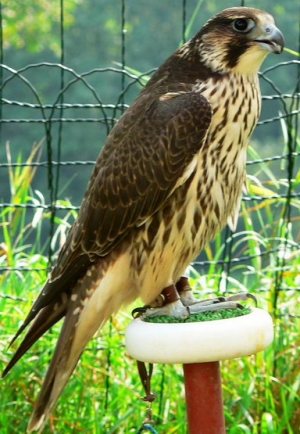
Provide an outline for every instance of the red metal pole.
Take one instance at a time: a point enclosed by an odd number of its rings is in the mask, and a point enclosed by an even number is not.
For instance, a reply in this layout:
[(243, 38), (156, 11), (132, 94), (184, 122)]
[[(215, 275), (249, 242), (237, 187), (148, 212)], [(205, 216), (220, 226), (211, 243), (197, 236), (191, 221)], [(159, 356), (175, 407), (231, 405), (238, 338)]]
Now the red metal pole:
[(225, 423), (223, 411), (221, 379), (219, 362), (207, 362), (203, 363), (183, 364), (185, 386), (188, 427), (189, 434), (225, 434)]

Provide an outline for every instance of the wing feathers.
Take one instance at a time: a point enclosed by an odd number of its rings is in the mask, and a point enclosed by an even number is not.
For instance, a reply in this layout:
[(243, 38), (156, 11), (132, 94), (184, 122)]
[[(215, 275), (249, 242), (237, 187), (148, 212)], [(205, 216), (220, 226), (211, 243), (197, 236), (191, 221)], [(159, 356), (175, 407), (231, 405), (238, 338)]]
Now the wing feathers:
[[(186, 168), (203, 144), (211, 119), (211, 107), (205, 98), (195, 92), (188, 92), (174, 97), (165, 101), (154, 100), (143, 115), (138, 116), (136, 120), (132, 120), (133, 126), (124, 137), (121, 144), (114, 141), (114, 133), (110, 137), (107, 145), (110, 149), (110, 154), (106, 151), (102, 155), (107, 159), (100, 164), (106, 169), (99, 171), (91, 191), (92, 197), (90, 201), (93, 205), (88, 208), (87, 213), (94, 213), (98, 216), (92, 221), (97, 232), (97, 241), (94, 247), (96, 253), (101, 255), (110, 251), (119, 241), (119, 236), (148, 217), (159, 209), (174, 190), (177, 179), (182, 176)], [(123, 169), (121, 174), (114, 173), (113, 178), (110, 174), (114, 165)], [(84, 245), (87, 241), (91, 250), (90, 240), (83, 236), (81, 241)], [(84, 222), (85, 216), (80, 215), (78, 220)], [(108, 226), (110, 235), (108, 241), (106, 235)], [(189, 128), (182, 127), (188, 122)], [(138, 154), (139, 161), (133, 159)], [(130, 215), (124, 219), (123, 213)], [(138, 146), (139, 152), (134, 152)], [(114, 220), (111, 213), (115, 213)]]
[[(54, 304), (61, 301), (61, 296), (69, 297), (74, 285), (86, 272), (93, 262), (109, 253), (132, 229), (144, 223), (151, 215), (159, 210), (178, 186), (191, 174), (191, 170), (187, 170), (194, 157), (204, 144), (212, 116), (210, 104), (201, 94), (194, 92), (173, 94), (165, 100), (159, 100), (158, 96), (142, 93), (122, 117), (109, 136), (96, 164), (77, 219), (70, 230), (65, 244), (61, 250), (58, 259), (49, 279), (17, 334), (15, 339), (35, 317), (34, 322), (16, 354), (7, 368), (5, 374), (24, 353), (42, 334), (65, 314), (64, 306), (59, 312), (52, 313)], [(44, 313), (49, 313), (49, 319), (45, 317)]]
[[(22, 342), (15, 353), (3, 372), (2, 377), (4, 377), (33, 344), (35, 342), (52, 326), (57, 322), (65, 315), (66, 307), (66, 303), (62, 303), (54, 310), (52, 305), (47, 307), (40, 311), (35, 321), (29, 329)], [(10, 345), (14, 342), (14, 341), (24, 329), (28, 323), (27, 324), (26, 320), (14, 338)]]

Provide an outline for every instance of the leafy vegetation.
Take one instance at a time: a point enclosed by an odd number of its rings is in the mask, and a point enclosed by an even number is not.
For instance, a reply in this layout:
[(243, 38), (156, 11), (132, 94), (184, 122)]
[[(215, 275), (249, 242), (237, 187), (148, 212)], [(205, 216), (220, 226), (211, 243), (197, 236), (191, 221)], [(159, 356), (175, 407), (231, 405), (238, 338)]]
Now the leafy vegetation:
[[(37, 52), (46, 48), (52, 50), (59, 55), (61, 47), (61, 42), (59, 32), (59, 28), (61, 16), (60, 1), (50, 2), (38, 0), (24, 0), (20, 2), (17, 0), (2, 0), (3, 38), (5, 42), (5, 48), (12, 47), (18, 49), (24, 49), (30, 52)], [(74, 9), (80, 0), (69, 0), (64, 3), (64, 26), (67, 27), (74, 23)]]
[[(125, 33), (121, 33), (121, 5), (107, 0), (64, 1), (64, 50), (60, 53), (59, 1), (48, 2), (37, 0), (26, 0), (21, 3), (17, 0), (3, 1), (2, 11), (4, 48), (2, 61), (12, 69), (2, 68), (4, 82), (1, 94), (7, 103), (2, 106), (2, 118), (20, 120), (20, 122), (2, 124), (2, 143), (8, 140), (12, 145), (11, 151), (15, 159), (19, 149), (26, 149), (28, 153), (32, 143), (44, 140), (42, 148), (42, 160), (48, 161), (50, 141), (52, 148), (52, 158), (56, 161), (94, 161), (114, 120), (123, 112), (122, 104), (130, 104), (141, 88), (141, 80), (128, 75), (124, 77), (119, 73), (124, 60), (127, 71), (141, 71), (145, 74), (158, 66), (177, 48), (183, 38), (182, 0), (175, 0), (170, 4), (156, 0), (132, 0), (125, 5)], [(276, 83), (278, 89), (274, 89), (266, 80), (261, 79), (262, 93), (267, 96), (274, 95), (272, 101), (266, 100), (263, 105), (262, 120), (278, 116), (279, 111), (284, 115), (284, 101), (289, 107), (292, 103), (297, 79), (297, 63), (289, 63), (266, 73), (266, 78)], [(283, 53), (280, 57), (270, 56), (264, 64), (264, 69), (277, 62), (294, 62), (299, 51), (297, 44), (298, 22), (292, 18), (298, 14), (297, 2), (288, 2), (285, 6), (264, 0), (257, 0), (253, 6), (268, 10), (274, 15), (285, 36), (287, 47), (293, 51)], [(226, 0), (220, 5), (218, 1), (190, 0), (186, 3), (185, 39), (195, 34), (208, 17), (222, 8), (232, 6), (232, 1)], [(66, 195), (74, 205), (78, 205), (85, 189), (90, 172), (90, 166), (81, 166), (70, 183), (68, 168), (56, 167), (59, 174), (58, 191), (66, 187)], [(260, 156), (281, 154), (281, 124), (277, 121), (260, 126), (255, 132), (255, 137), (259, 143), (264, 143), (265, 152), (260, 149)], [(48, 181), (43, 168), (38, 168), (35, 181), (47, 199)], [(0, 160), (5, 159), (4, 145), (0, 150)], [(0, 182), (4, 183), (5, 179), (0, 170)], [(278, 97), (278, 93), (287, 95), (283, 100)], [(125, 46), (122, 50), (122, 34), (125, 39)], [(278, 176), (278, 166), (272, 170)], [(62, 61), (67, 69), (60, 67)], [(59, 103), (67, 104), (61, 109)], [(101, 102), (105, 107), (99, 108)], [(1, 196), (6, 194), (4, 188)]]
[[(248, 289), (257, 296), (260, 306), (273, 314), (275, 333), (274, 343), (266, 350), (253, 356), (222, 362), (224, 409), (228, 433), (233, 434), (247, 433), (286, 434), (296, 433), (300, 422), (299, 370), (300, 348), (298, 307), (300, 302), (299, 282), (300, 266), (299, 254), (288, 246), (293, 246), (292, 229), (288, 241), (282, 240), (288, 248), (282, 251), (287, 261), (281, 276), (283, 289), (274, 309), (274, 294), (278, 249), (268, 255), (269, 261), (259, 254), (262, 245), (271, 245), (274, 240), (268, 234), (266, 225), (271, 224), (274, 238), (279, 238), (280, 219), (275, 222), (271, 207), (272, 199), (266, 199), (255, 207), (242, 207), (241, 218), (247, 222), (247, 230), (234, 239), (233, 252), (249, 253), (253, 258), (252, 264), (239, 271), (239, 279), (234, 279), (235, 265), (231, 276), (223, 276), (232, 292), (242, 289)], [(44, 433), (136, 433), (145, 417), (146, 405), (140, 399), (143, 394), (135, 363), (126, 353), (124, 345), (124, 330), (131, 319), (129, 312), (135, 305), (114, 317), (101, 333), (89, 343), (76, 370), (64, 392)], [(49, 220), (49, 212), (44, 207), (31, 209), (31, 204), (43, 204), (42, 193), (31, 189), (31, 185), (34, 174), (34, 166), (9, 168), (11, 204), (25, 204), (20, 208), (4, 208), (1, 213), (1, 229), (4, 241), (1, 245), (0, 264), (6, 270), (1, 276), (0, 313), (0, 371), (10, 359), (14, 346), (8, 349), (8, 344), (24, 318), (46, 277), (48, 259), (40, 239), (41, 226)], [(0, 432), (11, 434), (25, 432), (32, 405), (53, 350), (61, 325), (57, 325), (32, 348), (1, 383), (1, 393)], [(187, 432), (185, 410), (182, 367), (156, 365), (151, 387), (158, 397), (152, 406), (156, 429), (160, 433), (174, 433), (183, 434)], [(219, 294), (225, 286), (220, 283), (220, 270), (217, 264), (223, 246), (220, 234), (213, 244), (206, 248), (206, 257), (213, 261), (201, 275), (194, 268), (190, 268), (190, 281), (201, 296)], [(55, 243), (52, 250), (57, 250), (75, 216), (75, 211), (71, 210), (64, 218), (55, 220)], [(260, 216), (261, 227), (255, 230), (251, 223), (252, 213), (265, 214), (268, 220)], [(38, 157), (39, 147), (35, 146), (25, 162), (31, 162)], [(267, 186), (272, 191), (283, 181), (273, 180), (271, 175)], [(27, 244), (27, 236), (35, 230), (34, 243)], [(61, 205), (71, 205), (62, 200)], [(299, 203), (292, 204), (299, 208)]]
[[(149, 75), (147, 72), (158, 65), (177, 47), (183, 36), (181, 0), (172, 1), (170, 6), (160, 0), (133, 0), (126, 2), (125, 25), (125, 51), (122, 55), (121, 8), (109, 0), (64, 1), (64, 52), (60, 54), (59, 2), (4, 0), (2, 11), (4, 50), (2, 119), (18, 121), (2, 123), (1, 144), (9, 140), (10, 146), (0, 146), (0, 160), (8, 163), (0, 166), (1, 201), (12, 204), (0, 208), (0, 369), (1, 372), (14, 351), (8, 345), (44, 282), (49, 268), (49, 233), (53, 234), (50, 251), (55, 255), (76, 215), (76, 208), (82, 197), (92, 164), (110, 126), (123, 110), (122, 103), (129, 104)], [(300, 339), (299, 335), (300, 269), (299, 241), (300, 227), (300, 185), (298, 119), (292, 112), (299, 111), (299, 49), (297, 45), (298, 23), (294, 18), (298, 13), (297, 1), (280, 4), (258, 0), (251, 5), (270, 11), (283, 31), (288, 48), (280, 58), (269, 56), (261, 82), (264, 99), (262, 120), (276, 120), (259, 126), (249, 149), (248, 190), (244, 197), (237, 232), (231, 235), (228, 230), (219, 235), (204, 251), (189, 271), (191, 284), (200, 297), (248, 291), (256, 295), (260, 307), (270, 312), (274, 318), (275, 342), (265, 351), (253, 356), (222, 362), (224, 409), (228, 434), (294, 434), (300, 427)], [(145, 417), (146, 405), (140, 399), (143, 392), (134, 361), (129, 358), (124, 347), (124, 331), (131, 318), (129, 313), (139, 302), (112, 319), (88, 345), (44, 433), (136, 433)], [(60, 325), (57, 325), (32, 348), (1, 383), (0, 404), (0, 433), (11, 434), (24, 433), (33, 403), (58, 336)], [(158, 434), (187, 433), (186, 423), (182, 367), (157, 365), (151, 386), (157, 397), (152, 406)], [(187, 4), (186, 38), (192, 36), (209, 16), (224, 7), (232, 6), (232, 1), (216, 1), (190, 0)], [(119, 69), (122, 65), (123, 54), (127, 73), (124, 83)], [(50, 165), (51, 160), (70, 162), (64, 166)], [(56, 189), (55, 198), (51, 195), (53, 184)], [(50, 207), (57, 207), (54, 218)], [(272, 69), (276, 61), (284, 62)], [(46, 60), (53, 64), (37, 64)], [(63, 60), (68, 67), (57, 64)], [(116, 69), (98, 70), (109, 66)], [(139, 71), (147, 71), (141, 78)]]

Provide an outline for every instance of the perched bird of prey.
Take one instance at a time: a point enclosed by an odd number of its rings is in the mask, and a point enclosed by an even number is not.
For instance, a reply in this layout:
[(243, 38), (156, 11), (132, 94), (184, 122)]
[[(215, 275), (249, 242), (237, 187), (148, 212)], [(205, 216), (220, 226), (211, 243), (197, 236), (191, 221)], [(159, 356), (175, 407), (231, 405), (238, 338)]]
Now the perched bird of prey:
[[(59, 320), (65, 317), (57, 344), (28, 427), (29, 431), (41, 430), (75, 367), (87, 343), (112, 314), (139, 296), (145, 304), (151, 304), (163, 290), (169, 304), (164, 307), (178, 315), (186, 314), (187, 308), (180, 298), (184, 290), (181, 278), (186, 268), (210, 239), (227, 223), (233, 230), (236, 224), (245, 177), (247, 143), (259, 117), (261, 101), (257, 72), (267, 53), (280, 53), (283, 48), (283, 36), (268, 13), (254, 8), (234, 7), (222, 11), (211, 18), (194, 37), (183, 45), (161, 65), (135, 100), (111, 131), (99, 155), (78, 215), (59, 254), (57, 262), (37, 299), (14, 339), (31, 323), (26, 335), (4, 372), (4, 376), (34, 342)], [(197, 309), (197, 303), (191, 306)]]

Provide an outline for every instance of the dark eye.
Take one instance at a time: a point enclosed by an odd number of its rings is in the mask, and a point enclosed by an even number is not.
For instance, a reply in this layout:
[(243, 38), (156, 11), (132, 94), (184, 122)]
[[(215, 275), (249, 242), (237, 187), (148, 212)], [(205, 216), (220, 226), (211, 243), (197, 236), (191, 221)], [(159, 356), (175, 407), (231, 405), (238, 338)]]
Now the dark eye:
[(249, 19), (246, 19), (240, 18), (233, 21), (233, 29), (239, 32), (245, 33), (249, 31), (253, 28), (255, 24), (253, 20)]

